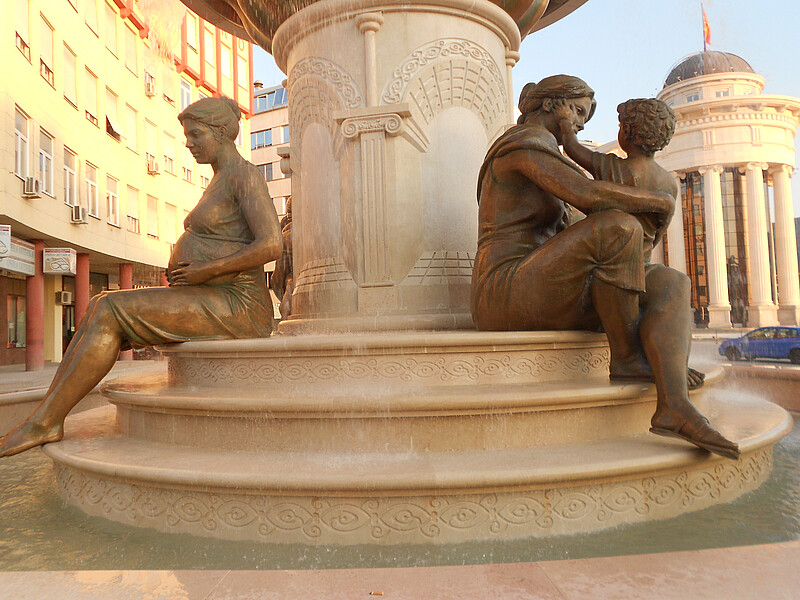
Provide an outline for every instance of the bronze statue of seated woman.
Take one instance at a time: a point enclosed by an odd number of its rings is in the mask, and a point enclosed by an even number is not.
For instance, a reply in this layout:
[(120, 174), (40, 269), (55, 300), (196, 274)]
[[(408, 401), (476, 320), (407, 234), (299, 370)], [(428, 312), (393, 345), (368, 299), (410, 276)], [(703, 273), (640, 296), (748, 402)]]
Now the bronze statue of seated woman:
[(263, 265), (281, 256), (282, 238), (276, 212), (263, 177), (256, 167), (239, 155), (234, 143), (238, 134), (241, 112), (233, 100), (224, 97), (202, 99), (188, 106), (179, 116), (186, 138), (186, 145), (197, 162), (211, 164), (214, 175), (199, 201), (184, 222), (185, 231), (174, 246), (168, 269), (169, 287), (104, 292), (94, 297), (42, 401), (29, 418), (0, 440), (0, 456), (13, 455), (33, 447), (62, 439), (64, 420), (69, 412), (110, 370), (122, 349), (193, 340), (265, 337), (271, 334), (273, 327), (273, 306), (266, 286)]
[[(690, 282), (685, 275), (666, 266), (646, 263), (643, 246), (643, 228), (636, 215), (646, 214), (667, 224), (674, 210), (674, 198), (669, 194), (611, 182), (591, 180), (559, 151), (565, 119), (577, 133), (595, 111), (594, 91), (579, 78), (559, 74), (525, 86), (520, 97), (520, 120), (490, 147), (478, 179), (479, 237), (472, 282), (472, 316), (479, 330), (602, 330), (607, 334), (611, 351), (610, 377), (656, 382), (657, 406), (651, 421), (652, 433), (681, 438), (709, 451), (734, 459), (739, 457), (739, 447), (716, 431), (689, 401), (688, 389), (702, 384), (702, 375), (687, 367), (691, 339)], [(572, 223), (572, 207), (587, 217)]]

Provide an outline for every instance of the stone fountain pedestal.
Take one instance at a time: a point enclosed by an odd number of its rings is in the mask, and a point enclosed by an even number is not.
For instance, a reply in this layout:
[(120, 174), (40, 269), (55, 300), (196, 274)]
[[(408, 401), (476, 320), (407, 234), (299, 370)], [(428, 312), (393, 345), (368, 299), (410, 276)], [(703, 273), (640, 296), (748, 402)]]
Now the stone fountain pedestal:
[(761, 484), (771, 471), (773, 444), (792, 427), (788, 413), (773, 404), (755, 400), (724, 400), (712, 391), (722, 372), (712, 373), (707, 386), (692, 399), (722, 432), (740, 443), (743, 455), (739, 462), (723, 459), (647, 431), (656, 400), (650, 384), (611, 384), (607, 377), (608, 349), (603, 335), (571, 332), (491, 333), (457, 332), (285, 337), (257, 340), (188, 343), (164, 348), (170, 359), (168, 377), (121, 379), (105, 386), (104, 392), (115, 405), (68, 418), (65, 441), (44, 447), (55, 463), (57, 487), (67, 502), (90, 514), (132, 525), (227, 539), (309, 544), (442, 543), (569, 534), (670, 517), (730, 501)]
[(90, 514), (137, 526), (223, 538), (311, 544), (442, 543), (568, 534), (669, 517), (726, 502), (757, 486), (770, 474), (773, 444), (792, 427), (788, 413), (770, 403), (717, 398), (713, 393), (716, 374), (692, 398), (723, 434), (741, 443), (742, 460), (732, 462), (647, 432), (656, 399), (653, 385), (609, 383), (606, 336), (576, 332), (474, 333), (469, 311), (470, 281), (477, 236), (476, 176), (487, 148), (513, 120), (511, 69), (519, 58), (519, 42), (541, 16), (553, 22), (583, 2), (535, 0), (304, 0), (300, 2), (183, 0), (220, 18), (221, 26), (238, 22), (266, 47), (270, 42), (278, 64), (287, 75), (292, 146), (281, 167), (293, 176), (294, 313), (280, 327), (285, 335), (267, 339), (187, 343), (163, 348), (170, 360), (168, 378), (124, 378), (104, 387), (113, 406), (68, 418), (65, 439), (43, 449), (55, 462), (57, 487), (67, 502)]

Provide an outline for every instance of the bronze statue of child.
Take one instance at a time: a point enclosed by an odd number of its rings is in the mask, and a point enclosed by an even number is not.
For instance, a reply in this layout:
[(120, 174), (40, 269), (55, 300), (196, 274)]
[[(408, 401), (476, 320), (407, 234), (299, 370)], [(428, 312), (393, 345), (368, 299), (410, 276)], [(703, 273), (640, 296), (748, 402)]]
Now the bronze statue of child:
[[(566, 106), (560, 107), (556, 114), (563, 138), (563, 148), (568, 156), (593, 175), (595, 180), (606, 181), (627, 185), (655, 192), (665, 193), (677, 200), (678, 190), (673, 177), (654, 160), (654, 154), (668, 145), (674, 133), (676, 122), (675, 114), (667, 104), (658, 99), (631, 99), (617, 106), (619, 118), (619, 129), (618, 140), (620, 147), (626, 154), (626, 158), (590, 150), (579, 142)], [(666, 219), (653, 213), (640, 213), (635, 215), (642, 226), (645, 261), (649, 263), (653, 248), (661, 241), (672, 214)]]
[[(671, 108), (661, 100), (640, 98), (629, 100), (618, 105), (619, 127), (618, 141), (621, 149), (627, 154), (626, 158), (590, 150), (579, 142), (569, 107), (564, 103), (556, 108), (555, 116), (561, 129), (563, 147), (567, 155), (590, 173), (595, 180), (611, 182), (634, 187), (653, 192), (661, 192), (673, 198), (673, 210), (666, 216), (653, 213), (637, 213), (633, 215), (640, 222), (643, 232), (643, 248), (645, 263), (650, 263), (653, 248), (660, 242), (674, 213), (674, 201), (677, 201), (679, 191), (673, 177), (654, 160), (655, 153), (668, 145), (675, 131), (676, 117)], [(703, 385), (704, 374), (689, 367), (688, 372), (689, 389), (697, 389)]]

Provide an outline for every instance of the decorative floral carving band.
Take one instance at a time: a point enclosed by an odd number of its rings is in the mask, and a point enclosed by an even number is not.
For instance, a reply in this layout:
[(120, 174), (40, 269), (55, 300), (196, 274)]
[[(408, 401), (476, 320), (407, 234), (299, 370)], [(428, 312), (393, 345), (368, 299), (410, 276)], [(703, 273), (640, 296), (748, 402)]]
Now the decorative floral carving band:
[(731, 500), (757, 486), (770, 472), (773, 459), (770, 447), (745, 456), (741, 460), (711, 464), (699, 469), (636, 479), (567, 488), (553, 488), (504, 493), (394, 497), (289, 497), (224, 493), (160, 488), (102, 479), (58, 465), (55, 479), (65, 500), (91, 514), (126, 523), (150, 526), (169, 532), (185, 532), (222, 538), (270, 541), (349, 544), (381, 542), (385, 543), (456, 542), (472, 539), (506, 539), (531, 536), (542, 537), (582, 531), (594, 531), (621, 524), (668, 517)]
[(526, 352), (523, 357), (503, 354), (487, 358), (477, 355), (434, 358), (430, 359), (389, 357), (374, 358), (348, 357), (344, 358), (328, 357), (318, 359), (242, 360), (231, 361), (214, 359), (173, 358), (169, 362), (170, 376), (173, 381), (204, 382), (231, 384), (259, 384), (297, 382), (314, 383), (322, 381), (372, 380), (398, 380), (404, 382), (427, 380), (477, 382), (489, 378), (529, 377), (533, 380), (552, 380), (547, 375), (588, 375), (606, 368), (610, 358), (608, 349), (594, 351), (586, 350), (579, 352)]

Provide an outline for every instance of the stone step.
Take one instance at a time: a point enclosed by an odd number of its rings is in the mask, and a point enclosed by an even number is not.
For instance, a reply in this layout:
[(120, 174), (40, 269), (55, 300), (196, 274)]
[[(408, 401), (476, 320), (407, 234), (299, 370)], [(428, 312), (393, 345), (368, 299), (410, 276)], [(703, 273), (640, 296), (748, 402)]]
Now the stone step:
[(488, 450), (383, 452), (366, 451), (355, 444), (351, 451), (238, 451), (173, 445), (129, 438), (117, 428), (112, 406), (69, 417), (64, 441), (45, 446), (45, 452), (56, 462), (56, 482), (66, 500), (91, 514), (171, 531), (236, 539), (260, 539), (285, 542), (373, 543), (383, 530), (396, 543), (423, 540), (428, 534), (442, 541), (551, 534), (598, 529), (625, 522), (667, 517), (730, 500), (762, 483), (771, 470), (772, 445), (791, 428), (791, 417), (776, 405), (754, 399), (720, 400), (709, 398), (708, 408), (721, 431), (739, 442), (744, 456), (738, 461), (723, 460), (679, 441), (647, 434), (593, 442), (582, 441), (547, 447), (517, 447)]
[[(62, 443), (47, 445), (48, 454), (83, 470), (155, 483), (170, 481), (177, 485), (198, 485), (212, 489), (231, 486), (237, 489), (319, 491), (368, 490), (398, 491), (410, 486), (416, 489), (455, 490), (486, 486), (494, 488), (537, 485), (549, 482), (610, 478), (683, 467), (702, 462), (728, 462), (678, 440), (645, 434), (597, 442), (580, 441), (547, 448), (532, 446), (475, 451), (426, 452), (414, 450), (406, 452), (367, 452), (355, 446), (351, 452), (312, 451), (300, 453), (283, 451), (265, 452), (206, 449), (141, 441), (124, 436), (116, 425), (113, 407), (103, 407), (70, 417), (67, 435)], [(711, 399), (709, 403), (718, 428), (739, 442), (744, 454), (768, 443), (773, 443), (791, 429), (791, 415), (773, 404), (755, 399), (733, 405)]]
[(501, 332), (460, 331), (456, 332), (400, 332), (368, 334), (344, 334), (321, 336), (278, 336), (261, 339), (188, 342), (158, 348), (169, 357), (170, 383), (214, 388), (247, 385), (255, 389), (263, 387), (277, 394), (306, 390), (313, 395), (337, 385), (376, 384), (382, 389), (447, 386), (563, 381), (607, 376), (610, 355), (606, 335), (579, 331)]
[[(124, 434), (138, 439), (188, 446), (198, 446), (232, 450), (347, 451), (353, 443), (368, 451), (441, 451), (559, 445), (578, 440), (597, 441), (646, 433), (655, 405), (655, 390), (653, 384), (637, 383), (620, 384), (597, 378), (578, 382), (526, 384), (452, 386), (413, 389), (408, 392), (365, 389), (331, 390), (324, 396), (312, 396), (302, 391), (293, 395), (272, 394), (239, 386), (219, 389), (170, 386), (165, 376), (154, 376), (148, 379), (134, 378), (120, 379), (104, 387), (104, 393), (119, 409), (117, 418)], [(705, 389), (693, 394), (694, 403), (705, 413)], [(722, 374), (721, 369), (710, 374), (706, 388), (712, 387)]]

